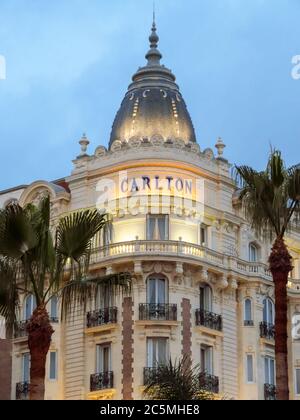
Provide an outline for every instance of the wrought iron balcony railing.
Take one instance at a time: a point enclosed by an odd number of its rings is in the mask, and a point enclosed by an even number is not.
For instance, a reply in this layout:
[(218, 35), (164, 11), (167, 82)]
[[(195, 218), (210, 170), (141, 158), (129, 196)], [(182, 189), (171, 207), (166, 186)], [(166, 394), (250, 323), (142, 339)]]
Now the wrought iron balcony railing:
[(109, 372), (105, 372), (94, 374), (93, 373), (90, 377), (90, 391), (92, 392), (106, 389), (110, 389), (113, 388), (114, 383), (113, 378), (113, 372), (111, 371), (107, 371)]
[(244, 320), (244, 326), (249, 327), (253, 327), (254, 325), (254, 321), (252, 320)]
[(26, 337), (27, 335), (27, 326), (29, 321), (28, 320), (26, 321), (21, 321), (16, 324), (14, 331), (14, 337), (17, 338)]
[(203, 373), (200, 373), (199, 382), (199, 386), (201, 390), (203, 390), (217, 394), (219, 393), (219, 378), (213, 375), (211, 375), (205, 372), (201, 372)]
[(143, 376), (144, 386), (146, 386), (150, 384), (150, 383), (156, 379), (157, 371), (158, 373), (158, 368), (156, 367), (145, 367), (144, 369)]
[(21, 382), (16, 384), (16, 400), (28, 400), (29, 398), (30, 388), (30, 384), (27, 382)]
[(261, 323), (260, 324), (260, 336), (261, 338), (265, 338), (269, 340), (275, 340), (275, 327), (273, 324), (265, 323), (267, 322), (263, 322)]
[(167, 321), (177, 321), (177, 304), (139, 304), (139, 320), (146, 321), (144, 320)]
[(196, 311), (196, 325), (198, 326), (202, 326), (218, 331), (222, 331), (223, 326), (222, 317), (221, 315), (218, 315), (211, 312), (200, 309), (199, 309), (197, 310)]
[(90, 328), (108, 324), (113, 323), (117, 323), (117, 313), (118, 311), (116, 307), (108, 307), (110, 308), (106, 308), (95, 311), (89, 312), (87, 314), (87, 328)]
[(264, 399), (267, 400), (276, 400), (276, 386), (274, 385), (268, 384), (264, 384)]

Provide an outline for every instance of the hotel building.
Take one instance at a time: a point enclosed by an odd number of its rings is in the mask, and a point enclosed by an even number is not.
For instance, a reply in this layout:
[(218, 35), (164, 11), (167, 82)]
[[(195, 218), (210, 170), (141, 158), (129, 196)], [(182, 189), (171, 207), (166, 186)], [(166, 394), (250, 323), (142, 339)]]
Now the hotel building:
[[(216, 141), (215, 152), (210, 148), (202, 149), (197, 142), (191, 118), (172, 71), (161, 64), (161, 54), (158, 49), (158, 38), (154, 23), (150, 39), (150, 49), (146, 56), (147, 63), (135, 73), (114, 121), (108, 148), (100, 146), (91, 154), (88, 139), (85, 135), (80, 139), (81, 153), (75, 160), (72, 174), (56, 182), (39, 181), (0, 193), (0, 207), (16, 201), (22, 206), (31, 202), (36, 203), (47, 192), (51, 196), (53, 224), (70, 212), (90, 208), (105, 208), (113, 217), (113, 226), (105, 238), (95, 237), (90, 270), (92, 274), (101, 275), (126, 271), (132, 273), (133, 289), (131, 297), (101, 296), (92, 303), (88, 313), (79, 312), (65, 323), (60, 320), (59, 301), (53, 298), (49, 305), (49, 312), (55, 331), (47, 360), (46, 399), (100, 399), (141, 399), (144, 386), (157, 365), (170, 357), (174, 360), (188, 354), (195, 363), (199, 363), (203, 372), (200, 379), (204, 388), (229, 398), (257, 400), (273, 399), (275, 390), (274, 325), (274, 287), (267, 263), (271, 245), (254, 235), (237, 200), (236, 188), (231, 176), (231, 166), (224, 155), (225, 145), (221, 138)], [(300, 231), (293, 230), (287, 240), (294, 266), (289, 283), (289, 374), (291, 399), (300, 399)], [(25, 327), (35, 305), (33, 296), (23, 296), (19, 312), (19, 327), (15, 332), (11, 350), (12, 360), (11, 399), (24, 399), (28, 396), (30, 362)]]

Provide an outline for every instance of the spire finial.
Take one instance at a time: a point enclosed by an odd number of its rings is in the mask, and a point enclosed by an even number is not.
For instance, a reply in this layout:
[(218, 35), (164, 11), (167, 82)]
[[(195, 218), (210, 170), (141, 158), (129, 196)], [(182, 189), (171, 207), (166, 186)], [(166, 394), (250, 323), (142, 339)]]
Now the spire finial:
[(156, 31), (156, 18), (155, 1), (153, 4), (153, 21), (152, 25), (151, 34), (149, 38), (150, 44), (150, 50), (147, 54), (146, 57), (148, 60), (148, 65), (160, 65), (160, 60), (162, 57), (161, 53), (157, 50), (158, 46), (159, 38)]

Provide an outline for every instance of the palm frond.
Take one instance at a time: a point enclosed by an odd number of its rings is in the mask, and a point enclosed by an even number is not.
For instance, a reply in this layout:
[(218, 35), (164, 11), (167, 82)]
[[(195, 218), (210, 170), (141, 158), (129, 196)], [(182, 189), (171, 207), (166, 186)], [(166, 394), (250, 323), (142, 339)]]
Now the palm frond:
[(130, 273), (118, 273), (105, 276), (91, 278), (72, 280), (67, 283), (59, 292), (61, 300), (62, 310), (61, 309), (62, 318), (64, 319), (75, 311), (79, 309), (86, 312), (87, 305), (91, 304), (93, 300), (98, 293), (103, 294), (103, 295), (108, 291), (110, 295), (114, 296), (121, 295), (131, 295), (132, 279)]
[(11, 332), (15, 323), (17, 319), (17, 310), (19, 302), (19, 295), (17, 283), (17, 277), (18, 273), (17, 266), (15, 262), (7, 258), (0, 257), (0, 316), (5, 318), (7, 332)]

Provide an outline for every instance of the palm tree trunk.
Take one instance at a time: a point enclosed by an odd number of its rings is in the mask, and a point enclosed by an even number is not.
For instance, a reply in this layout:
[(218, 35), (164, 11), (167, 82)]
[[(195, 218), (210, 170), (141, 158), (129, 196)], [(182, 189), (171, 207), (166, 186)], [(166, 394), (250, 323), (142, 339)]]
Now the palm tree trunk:
[(288, 338), (287, 325), (288, 321), (287, 314), (287, 286), (289, 273), (292, 269), (291, 261), (291, 257), (285, 244), (283, 239), (277, 238), (273, 246), (269, 261), (275, 287), (275, 347), (276, 369), (276, 396), (278, 400), (289, 400), (288, 360), (288, 347), (287, 342)]
[(51, 326), (48, 313), (44, 305), (39, 305), (34, 311), (27, 327), (28, 337), (28, 344), (31, 358), (30, 377), (30, 400), (44, 400), (45, 386), (45, 373), (46, 359), (49, 349), (52, 335), (54, 331)]

